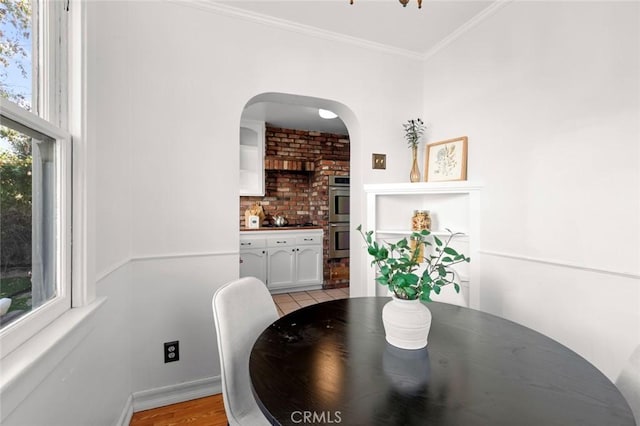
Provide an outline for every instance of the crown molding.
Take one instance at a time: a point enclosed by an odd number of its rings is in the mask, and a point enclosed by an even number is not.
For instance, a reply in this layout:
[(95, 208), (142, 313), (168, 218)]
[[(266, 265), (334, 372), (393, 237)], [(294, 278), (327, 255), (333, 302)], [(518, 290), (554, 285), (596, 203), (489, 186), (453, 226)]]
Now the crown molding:
[(253, 12), (227, 5), (218, 3), (211, 0), (167, 0), (168, 2), (211, 12), (225, 16), (244, 20), (276, 28), (326, 40), (340, 42), (375, 51), (404, 57), (416, 60), (421, 60), (425, 57), (422, 53), (394, 47), (384, 44), (325, 30), (291, 21)]
[(470, 19), (449, 35), (443, 39), (426, 52), (421, 58), (426, 61), (450, 44), (452, 43), (464, 34), (508, 4), (514, 0), (495, 0), (494, 2)]

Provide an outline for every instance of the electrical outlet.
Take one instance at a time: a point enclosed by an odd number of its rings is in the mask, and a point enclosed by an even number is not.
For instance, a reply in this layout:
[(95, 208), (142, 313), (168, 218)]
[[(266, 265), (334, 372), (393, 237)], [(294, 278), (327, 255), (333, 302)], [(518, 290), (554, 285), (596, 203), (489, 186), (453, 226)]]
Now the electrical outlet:
[(179, 360), (179, 341), (175, 341), (171, 342), (164, 342), (164, 361), (165, 363), (177, 361)]

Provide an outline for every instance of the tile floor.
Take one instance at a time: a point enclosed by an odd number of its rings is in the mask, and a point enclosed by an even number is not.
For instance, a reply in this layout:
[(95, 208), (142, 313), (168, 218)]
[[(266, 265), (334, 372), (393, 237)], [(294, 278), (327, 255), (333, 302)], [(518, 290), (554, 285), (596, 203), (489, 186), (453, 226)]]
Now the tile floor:
[(276, 294), (272, 296), (274, 301), (276, 304), (279, 316), (282, 316), (303, 307), (322, 302), (337, 299), (349, 298), (349, 288), (337, 288), (339, 289), (318, 290), (314, 290), (288, 293)]

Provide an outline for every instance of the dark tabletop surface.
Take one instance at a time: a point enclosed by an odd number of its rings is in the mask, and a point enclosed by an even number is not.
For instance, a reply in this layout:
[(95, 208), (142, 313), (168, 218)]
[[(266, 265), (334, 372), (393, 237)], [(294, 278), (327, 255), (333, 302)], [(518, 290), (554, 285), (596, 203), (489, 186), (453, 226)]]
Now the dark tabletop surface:
[(282, 317), (263, 332), (254, 345), (250, 358), (250, 374), (254, 395), (264, 413), (274, 424), (291, 425), (309, 424), (378, 425), (533, 425), (537, 426), (556, 425), (635, 425), (631, 410), (617, 389), (600, 371), (574, 352), (557, 342), (530, 329), (486, 313), (443, 303), (428, 303), (433, 319), (427, 349), (415, 351), (401, 350), (386, 344), (380, 311), (389, 298), (349, 298), (309, 306)]

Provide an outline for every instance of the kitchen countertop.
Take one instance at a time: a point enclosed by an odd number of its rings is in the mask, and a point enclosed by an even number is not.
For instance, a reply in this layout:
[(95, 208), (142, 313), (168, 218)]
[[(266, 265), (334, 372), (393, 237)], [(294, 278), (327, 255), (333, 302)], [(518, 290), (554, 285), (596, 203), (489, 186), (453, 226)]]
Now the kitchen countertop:
[(275, 226), (271, 227), (249, 228), (240, 228), (240, 232), (253, 231), (251, 232), (270, 231), (294, 231), (317, 230), (323, 230), (322, 226), (315, 225), (313, 226), (291, 225), (276, 227)]

